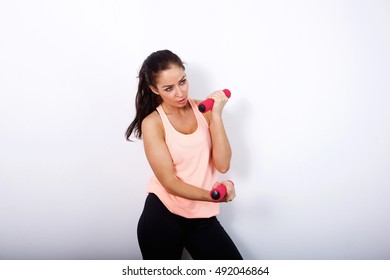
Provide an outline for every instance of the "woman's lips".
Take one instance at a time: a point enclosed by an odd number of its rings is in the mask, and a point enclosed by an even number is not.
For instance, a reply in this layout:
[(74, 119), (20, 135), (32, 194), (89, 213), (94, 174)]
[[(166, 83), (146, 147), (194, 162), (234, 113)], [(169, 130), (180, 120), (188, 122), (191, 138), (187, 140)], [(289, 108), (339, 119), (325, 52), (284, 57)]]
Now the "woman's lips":
[(180, 100), (177, 102), (180, 104), (182, 104), (186, 102), (186, 98), (184, 98)]

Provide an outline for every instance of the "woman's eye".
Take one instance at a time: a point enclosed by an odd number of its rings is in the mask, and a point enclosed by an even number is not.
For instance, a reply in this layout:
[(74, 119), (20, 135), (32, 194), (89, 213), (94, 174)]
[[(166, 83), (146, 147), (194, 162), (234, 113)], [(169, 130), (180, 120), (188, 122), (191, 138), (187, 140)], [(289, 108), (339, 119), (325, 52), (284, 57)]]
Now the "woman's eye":
[(186, 79), (185, 79), (181, 81), (180, 84), (180, 85), (184, 85), (186, 83)]
[(172, 90), (172, 87), (167, 87), (165, 90), (168, 92)]

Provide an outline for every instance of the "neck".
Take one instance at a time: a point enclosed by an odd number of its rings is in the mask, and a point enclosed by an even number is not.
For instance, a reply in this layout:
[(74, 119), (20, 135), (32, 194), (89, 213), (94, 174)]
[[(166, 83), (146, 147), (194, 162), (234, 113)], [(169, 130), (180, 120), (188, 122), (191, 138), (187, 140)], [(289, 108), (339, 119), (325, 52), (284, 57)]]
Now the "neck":
[(191, 109), (191, 106), (188, 100), (186, 104), (186, 105), (182, 107), (176, 107), (169, 105), (164, 102), (161, 103), (161, 105), (163, 109), (166, 114), (182, 114), (186, 112), (190, 109)]

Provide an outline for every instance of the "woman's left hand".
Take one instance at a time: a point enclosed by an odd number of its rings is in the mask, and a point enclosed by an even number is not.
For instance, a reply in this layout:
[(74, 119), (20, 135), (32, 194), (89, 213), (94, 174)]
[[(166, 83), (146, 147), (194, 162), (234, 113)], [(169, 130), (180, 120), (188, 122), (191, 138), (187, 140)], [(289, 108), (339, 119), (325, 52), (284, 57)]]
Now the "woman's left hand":
[(228, 100), (228, 98), (224, 92), (222, 91), (224, 90), (218, 90), (209, 95), (208, 98), (210, 98), (214, 100), (214, 104), (212, 109), (211, 111), (212, 113), (216, 113), (220, 115), (222, 114), (222, 111), (224, 107)]
[(219, 201), (220, 202), (230, 202), (235, 199), (236, 195), (234, 184), (233, 185), (232, 181), (231, 181), (227, 180), (229, 181), (216, 182), (213, 187), (213, 189), (220, 185), (221, 184), (223, 184), (226, 188), (227, 193), (226, 194), (224, 198)]

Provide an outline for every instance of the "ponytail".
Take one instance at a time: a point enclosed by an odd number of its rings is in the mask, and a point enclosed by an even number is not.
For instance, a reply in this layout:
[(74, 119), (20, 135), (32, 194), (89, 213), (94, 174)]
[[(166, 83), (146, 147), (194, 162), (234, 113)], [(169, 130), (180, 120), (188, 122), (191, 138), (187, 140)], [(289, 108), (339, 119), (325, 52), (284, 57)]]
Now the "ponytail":
[(149, 85), (146, 81), (145, 72), (143, 68), (141, 68), (139, 76), (138, 75), (139, 80), (138, 89), (136, 96), (135, 103), (136, 111), (136, 115), (134, 119), (128, 128), (125, 134), (126, 140), (131, 141), (130, 138), (133, 133), (136, 138), (141, 139), (142, 137), (142, 132), (141, 127), (143, 119), (155, 110), (161, 103), (161, 97), (152, 92)]

